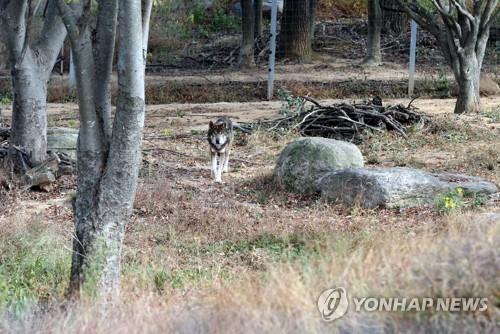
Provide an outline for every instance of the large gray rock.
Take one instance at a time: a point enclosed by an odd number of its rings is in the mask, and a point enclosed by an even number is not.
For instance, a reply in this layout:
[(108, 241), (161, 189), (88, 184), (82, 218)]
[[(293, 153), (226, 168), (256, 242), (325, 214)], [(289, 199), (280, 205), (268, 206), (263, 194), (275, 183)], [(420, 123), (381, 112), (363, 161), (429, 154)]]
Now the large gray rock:
[(76, 153), (78, 134), (78, 129), (58, 127), (52, 128), (47, 128), (47, 144), (48, 150), (61, 153), (64, 153), (76, 160)]
[(327, 173), (317, 181), (317, 187), (321, 190), (322, 196), (328, 200), (349, 204), (358, 204), (366, 208), (385, 207), (391, 208), (415, 206), (434, 203), (437, 196), (459, 187), (464, 189), (465, 193), (484, 194), (491, 194), (497, 192), (497, 186), (481, 178), (458, 174), (442, 173), (438, 174), (410, 168), (375, 168), (371, 169), (361, 168), (348, 168)]
[(300, 138), (287, 145), (280, 155), (277, 162), (274, 173), (274, 180), (280, 185), (290, 190), (305, 194), (316, 192), (320, 190), (316, 186), (316, 181), (326, 173), (338, 169), (350, 167), (363, 167), (363, 158), (361, 153), (355, 145), (347, 142), (318, 137), (310, 137), (308, 138)]

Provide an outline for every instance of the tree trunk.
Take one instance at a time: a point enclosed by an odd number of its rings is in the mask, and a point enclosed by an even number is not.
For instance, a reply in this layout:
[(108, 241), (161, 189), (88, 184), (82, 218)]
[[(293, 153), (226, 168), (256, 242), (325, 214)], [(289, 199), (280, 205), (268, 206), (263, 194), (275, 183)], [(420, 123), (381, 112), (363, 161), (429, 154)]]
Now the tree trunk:
[[(38, 36), (31, 36), (33, 32), (30, 26), (32, 12), (31, 7), (31, 2), (25, 1), (10, 1), (5, 4), (2, 12), (3, 18), (1, 27), (4, 35), (9, 55), (12, 79), (12, 85), (14, 94), (11, 144), (20, 147), (25, 150), (29, 158), (29, 162), (32, 167), (40, 164), (45, 160), (47, 147), (46, 133), (47, 125), (46, 105), (47, 85), (58, 54), (66, 35), (66, 31), (53, 2), (49, 2), (41, 31)], [(22, 166), (16, 165), (17, 169), (21, 172)], [(72, 5), (72, 7), (78, 9), (80, 5)], [(11, 147), (11, 152), (15, 149)]]
[[(89, 28), (78, 27), (70, 18), (72, 14), (63, 0), (57, 0), (58, 6), (65, 21), (75, 55), (80, 114), (80, 131), (78, 149), (78, 184), (76, 200), (74, 205), (75, 213), (76, 236), (73, 243), (73, 253), (70, 286), (70, 294), (77, 295), (83, 293), (97, 296), (103, 303), (118, 297), (120, 282), (120, 265), (122, 245), (126, 226), (132, 211), (140, 163), (142, 136), (145, 110), (144, 95), (144, 70), (148, 28), (144, 30), (143, 21), (147, 23), (151, 8), (151, 0), (146, 1), (147, 7), (141, 18), (141, 0), (128, 0), (120, 1), (118, 16), (110, 14), (106, 6), (99, 6), (98, 26), (106, 26), (113, 30), (119, 20), (118, 96), (116, 113), (109, 141), (105, 132), (106, 125), (98, 115), (96, 102), (102, 98), (95, 92), (107, 85), (111, 72), (107, 72), (103, 81), (95, 82), (101, 64), (108, 64), (114, 53), (100, 51), (108, 48), (101, 43), (103, 35), (111, 39), (109, 31), (96, 30), (97, 36), (92, 36)], [(117, 1), (107, 2), (112, 8), (116, 8)], [(109, 14), (104, 16), (102, 10)]]
[(312, 37), (311, 27), (312, 25), (311, 4), (310, 0), (285, 0), (284, 5), (284, 10), (281, 25), (280, 48), (278, 55), (282, 58), (288, 59), (301, 62), (310, 62), (312, 55), (311, 37)]
[[(115, 0), (110, 1), (98, 1), (100, 9), (97, 14), (99, 17), (97, 21), (96, 32), (97, 44), (100, 51), (95, 57), (97, 70), (96, 73), (96, 80), (99, 84), (100, 88), (95, 90), (96, 94), (96, 110), (102, 124), (105, 138), (105, 144), (108, 145), (111, 137), (112, 125), (111, 86), (112, 77), (111, 75), (112, 71), (113, 57), (115, 50), (116, 23), (118, 12), (118, 2)], [(109, 15), (110, 19), (106, 19)]]
[(480, 112), (480, 94), (479, 87), (481, 67), (474, 52), (472, 52), (467, 55), (460, 56), (460, 64), (458, 71), (454, 72), (458, 88), (458, 96), (454, 111), (454, 113), (459, 114), (471, 112)]
[(81, 118), (77, 151), (77, 192), (74, 207), (76, 237), (73, 241), (73, 252), (70, 283), (71, 292), (77, 296), (82, 291), (87, 294), (93, 294), (99, 292), (102, 284), (101, 278), (102, 263), (108, 255), (106, 240), (102, 235), (103, 231), (97, 212), (98, 208), (99, 181), (105, 168), (105, 158), (107, 154), (107, 146), (105, 140), (104, 124), (98, 116), (95, 90), (104, 90), (103, 84), (107, 80), (96, 82), (95, 77), (95, 64), (93, 56), (91, 33), (87, 27), (76, 38), (70, 33), (76, 72), (80, 118)]
[(245, 68), (250, 68), (255, 66), (254, 55), (254, 8), (252, 0), (241, 0), (242, 12), (242, 38), (239, 57), (239, 63), (240, 67)]
[[(46, 137), (47, 125), (46, 103), (47, 93), (47, 83), (44, 75), (40, 73), (38, 68), (35, 64), (29, 51), (28, 50), (21, 65), (12, 69), (12, 85), (14, 94), (12, 120), (12, 135), (10, 140), (10, 144), (24, 149), (28, 155), (30, 167), (38, 166), (45, 160), (47, 149), (47, 141)], [(12, 146), (11, 150), (16, 150)]]
[(397, 0), (381, 0), (382, 16), (382, 23), (383, 21), (382, 32), (385, 33), (394, 33), (398, 34), (408, 29), (409, 23), (408, 17), (399, 4)]
[(254, 12), (255, 16), (254, 25), (254, 29), (255, 39), (260, 39), (262, 35), (263, 31), (263, 0), (254, 0)]
[(366, 65), (371, 66), (375, 66), (380, 64), (382, 59), (380, 45), (381, 40), (382, 18), (382, 13), (380, 5), (380, 0), (368, 0), (368, 26), (367, 49), (367, 54), (363, 62)]

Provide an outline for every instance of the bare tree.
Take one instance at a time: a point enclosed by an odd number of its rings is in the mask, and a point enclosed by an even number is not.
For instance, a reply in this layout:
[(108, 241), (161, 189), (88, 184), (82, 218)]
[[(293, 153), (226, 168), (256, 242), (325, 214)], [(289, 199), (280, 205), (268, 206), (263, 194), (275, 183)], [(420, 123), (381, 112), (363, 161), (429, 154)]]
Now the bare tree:
[[(12, 86), (14, 94), (13, 104), (12, 133), (10, 140), (11, 148), (17, 147), (23, 149), (29, 156), (28, 164), (35, 166), (43, 162), (46, 158), (47, 144), (46, 136), (47, 124), (47, 87), (51, 72), (66, 35), (66, 30), (56, 9), (54, 1), (48, 0), (45, 9), (43, 27), (40, 33), (35, 37), (31, 22), (38, 13), (43, 1), (39, 0), (0, 0), (0, 27), (2, 35), (2, 40), (7, 46), (12, 79)], [(71, 4), (75, 9), (79, 4)], [(11, 152), (16, 152), (12, 148)]]
[[(66, 25), (74, 54), (79, 101), (80, 125), (77, 156), (78, 160), (78, 187), (74, 204), (76, 232), (74, 238), (70, 290), (75, 295), (87, 289), (96, 293), (105, 300), (115, 297), (119, 293), (121, 249), (126, 226), (132, 211), (140, 163), (145, 110), (144, 93), (144, 70), (148, 28), (152, 0), (145, 0), (145, 11), (141, 11), (141, 0), (117, 0), (98, 0), (96, 30), (92, 31), (90, 23), (91, 1), (86, 1), (82, 15), (78, 16), (66, 5), (65, 0), (57, 0), (57, 4)], [(110, 111), (111, 99), (109, 92), (117, 22), (119, 28), (118, 93), (116, 113), (112, 124)]]
[(432, 7), (423, 5), (421, 1), (411, 0), (398, 0), (408, 14), (422, 27), (435, 36), (446, 59), (453, 71), (458, 87), (458, 97), (454, 112), (461, 113), (479, 111), (480, 105), (479, 83), (481, 69), (489, 36), (490, 27), (499, 13), (498, 0), (475, 0), (471, 2), (464, 0), (432, 0)]
[(239, 58), (239, 63), (240, 67), (247, 68), (255, 66), (254, 53), (254, 11), (254, 6), (252, 0), (241, 0), (242, 14), (242, 37)]
[(368, 0), (368, 26), (367, 49), (367, 54), (364, 60), (363, 59), (363, 64), (371, 66), (375, 66), (380, 64), (382, 60), (380, 42), (381, 44), (382, 17), (382, 12), (380, 4), (380, 0)]
[(314, 27), (315, 13), (318, 1), (316, 0), (284, 0), (284, 10), (281, 23), (280, 44), (279, 54), (281, 57), (302, 62), (307, 62), (311, 61), (312, 53), (312, 40)]

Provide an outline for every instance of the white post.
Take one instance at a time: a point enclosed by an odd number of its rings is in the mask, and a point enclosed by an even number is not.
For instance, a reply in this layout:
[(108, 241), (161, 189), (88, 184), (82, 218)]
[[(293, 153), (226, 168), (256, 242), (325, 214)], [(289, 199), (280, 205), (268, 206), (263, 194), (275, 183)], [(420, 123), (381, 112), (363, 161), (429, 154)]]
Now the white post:
[(408, 93), (409, 97), (412, 97), (414, 92), (415, 76), (416, 51), (417, 28), (417, 23), (413, 20), (411, 20), (411, 32), (410, 53), (409, 74), (409, 78)]
[(271, 100), (273, 96), (273, 91), (275, 71), (276, 44), (277, 17), (278, 4), (278, 0), (272, 0), (271, 17), (271, 24), (270, 33), (271, 37), (270, 44), (270, 49), (268, 75), (268, 87), (267, 96), (268, 100)]
[(69, 66), (68, 83), (68, 87), (70, 94), (73, 94), (74, 91), (76, 86), (76, 80), (74, 63), (73, 59), (72, 50), (70, 52), (70, 62)]

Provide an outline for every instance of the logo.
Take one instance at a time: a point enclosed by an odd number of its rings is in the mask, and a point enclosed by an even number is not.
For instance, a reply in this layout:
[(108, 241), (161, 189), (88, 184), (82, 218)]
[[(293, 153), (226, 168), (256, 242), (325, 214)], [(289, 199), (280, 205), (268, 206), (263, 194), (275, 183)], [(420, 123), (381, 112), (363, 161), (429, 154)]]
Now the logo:
[(323, 321), (330, 322), (336, 319), (340, 318), (345, 315), (348, 309), (349, 304), (346, 291), (343, 287), (338, 287), (336, 288), (331, 288), (323, 291), (319, 297), (317, 305), (318, 309), (321, 314)]
[[(435, 298), (425, 297), (361, 297), (363, 298), (351, 297), (354, 307), (353, 312), (424, 312), (430, 310), (438, 312), (485, 312), (488, 308), (488, 298), (474, 297), (439, 297)], [(346, 314), (349, 307), (349, 301), (346, 290), (341, 287), (325, 289), (318, 298), (317, 302), (317, 306), (323, 320), (327, 322), (333, 321), (342, 317)]]

